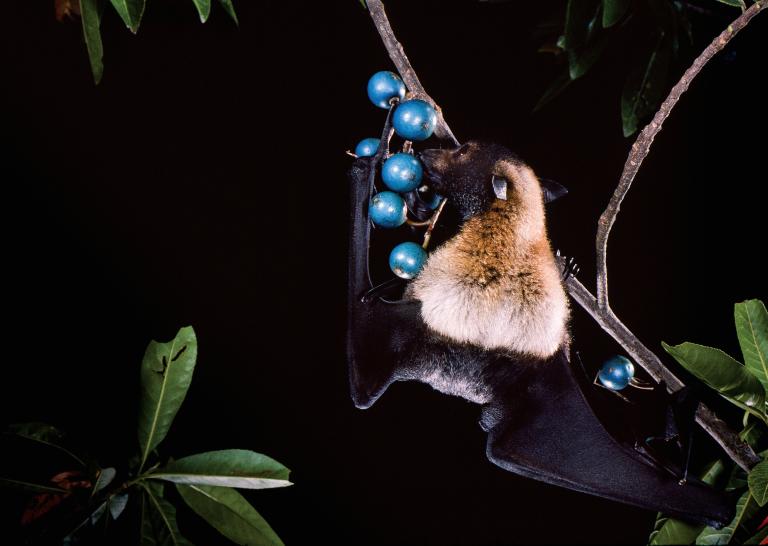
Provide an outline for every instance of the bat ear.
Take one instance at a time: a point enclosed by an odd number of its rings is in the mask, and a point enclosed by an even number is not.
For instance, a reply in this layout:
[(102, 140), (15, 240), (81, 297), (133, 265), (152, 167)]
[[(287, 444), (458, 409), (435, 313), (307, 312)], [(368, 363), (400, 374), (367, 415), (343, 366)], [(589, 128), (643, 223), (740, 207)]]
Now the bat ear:
[(540, 179), (540, 182), (545, 204), (553, 201), (568, 194), (568, 190), (560, 184), (550, 179)]
[(507, 200), (507, 193), (508, 183), (505, 178), (492, 175), (492, 184), (495, 196), (499, 199), (503, 200)]

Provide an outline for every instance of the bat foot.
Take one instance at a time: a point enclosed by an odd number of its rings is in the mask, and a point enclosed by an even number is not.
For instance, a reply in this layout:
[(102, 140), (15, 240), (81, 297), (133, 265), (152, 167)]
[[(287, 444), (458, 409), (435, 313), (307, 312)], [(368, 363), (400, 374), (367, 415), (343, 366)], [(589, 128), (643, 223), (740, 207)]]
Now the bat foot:
[(580, 268), (573, 257), (568, 258), (560, 253), (559, 248), (556, 252), (556, 256), (559, 258), (562, 257), (562, 269), (561, 276), (563, 281), (567, 281), (569, 278), (574, 277), (574, 278), (579, 274)]

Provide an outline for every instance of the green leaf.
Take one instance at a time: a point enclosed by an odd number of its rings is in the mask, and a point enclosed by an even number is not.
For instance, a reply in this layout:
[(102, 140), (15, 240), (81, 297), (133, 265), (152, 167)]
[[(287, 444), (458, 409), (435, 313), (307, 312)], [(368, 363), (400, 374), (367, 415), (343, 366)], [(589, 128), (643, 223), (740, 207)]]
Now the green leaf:
[(743, 10), (746, 9), (746, 5), (744, 1), (745, 0), (716, 0), (724, 4), (735, 7), (739, 7)]
[(564, 43), (566, 50), (575, 50), (585, 45), (593, 28), (595, 20), (595, 11), (600, 8), (600, 0), (569, 0), (567, 5), (564, 35), (565, 39)]
[(106, 511), (108, 500), (105, 501), (97, 505), (95, 509), (91, 509), (91, 511), (85, 519), (83, 520), (63, 538), (62, 544), (67, 545), (72, 544), (76, 542), (76, 537), (80, 531), (88, 525), (92, 526), (96, 524)]
[(366, 0), (359, 0), (359, 1), (363, 8), (367, 9), (367, 5)]
[(127, 505), (129, 498), (128, 492), (124, 492), (111, 496), (108, 500), (108, 505), (110, 514), (113, 520), (117, 520), (124, 511)]
[(764, 506), (768, 501), (768, 461), (763, 461), (752, 468), (748, 476), (748, 483), (750, 492), (756, 501), (760, 506)]
[(6, 433), (18, 436), (30, 440), (42, 443), (52, 447), (59, 448), (58, 442), (62, 441), (65, 434), (53, 426), (45, 423), (37, 422), (28, 422), (26, 423), (17, 423), (9, 425), (6, 429)]
[(748, 300), (735, 305), (734, 313), (737, 333), (745, 363), (746, 368), (756, 376), (767, 390), (768, 388), (768, 311), (761, 300)]
[(100, 33), (100, 16), (98, 8), (98, 0), (79, 0), (80, 10), (84, 37), (89, 57), (92, 72), (95, 84), (97, 84), (101, 81), (103, 74), (103, 48)]
[(140, 482), (144, 490), (142, 497), (141, 511), (140, 542), (141, 546), (191, 546), (191, 544), (179, 531), (176, 520), (176, 512), (174, 506), (162, 497), (162, 488), (158, 488), (152, 484)]
[(116, 470), (112, 467), (102, 469), (99, 473), (92, 490), (91, 497), (95, 496), (99, 492), (110, 484), (114, 479), (116, 475)]
[(144, 12), (146, 0), (110, 0), (112, 4), (128, 28), (135, 34), (138, 30), (140, 22)]
[(140, 473), (146, 463), (148, 456), (165, 437), (177, 413), (183, 402), (192, 379), (197, 355), (197, 342), (192, 326), (180, 329), (173, 341), (166, 343), (151, 342), (146, 350), (141, 367), (141, 392), (138, 436), (141, 453)]
[(252, 451), (231, 449), (197, 454), (174, 461), (152, 473), (146, 475), (147, 478), (160, 479), (177, 483), (233, 487), (255, 489), (283, 487), (292, 484), (288, 480), (290, 471), (280, 463), (264, 455)]
[(107, 512), (107, 501), (105, 500), (97, 506), (95, 510), (91, 514), (86, 522), (88, 522), (92, 525), (96, 525), (103, 515), (104, 516)]
[(761, 529), (753, 536), (744, 542), (743, 544), (748, 545), (757, 545), (761, 544), (766, 537), (768, 537), (768, 524)]
[(718, 459), (709, 465), (703, 474), (701, 478), (702, 482), (711, 486), (714, 486), (720, 476), (721, 476), (725, 469), (725, 465), (722, 461)]
[(731, 492), (741, 490), (748, 486), (747, 481), (747, 473), (736, 464), (732, 470), (725, 488), (725, 492)]
[(692, 544), (704, 528), (704, 525), (698, 525), (659, 515), (654, 526), (654, 529), (650, 535), (648, 544), (653, 546), (660, 545), (677, 545)]
[(44, 485), (18, 480), (8, 478), (0, 477), (0, 487), (5, 487), (33, 493), (43, 493), (68, 495), (71, 492), (54, 486)]
[(751, 413), (765, 422), (766, 418), (764, 411), (765, 405), (765, 391), (758, 379), (741, 364), (721, 350), (687, 342), (676, 346), (670, 346), (662, 342), (663, 348), (690, 372), (709, 386), (715, 389), (728, 400), (739, 407)]
[(250, 546), (281, 546), (284, 544), (265, 520), (248, 502), (243, 496), (233, 489), (225, 487), (213, 487), (197, 485), (185, 485), (177, 484), (177, 490), (185, 502), (199, 515), (226, 537), (238, 544)]
[(595, 43), (588, 44), (581, 53), (577, 55), (569, 53), (569, 74), (572, 79), (576, 79), (584, 75), (597, 61), (607, 45), (607, 40), (600, 40)]
[(605, 40), (597, 40), (599, 30), (597, 22), (602, 8), (600, 0), (569, 0), (567, 8), (564, 37), (564, 44), (568, 57), (570, 78), (574, 80), (584, 75), (599, 57), (606, 44)]
[[(742, 430), (739, 434), (739, 438), (751, 446), (754, 447), (764, 434), (764, 428), (760, 426), (758, 421), (754, 420), (749, 420)], [(745, 411), (745, 416), (752, 415)]]
[(603, 11), (602, 24), (605, 29), (612, 26), (620, 20), (626, 13), (631, 4), (631, 0), (603, 0)]
[(222, 6), (227, 13), (239, 27), (239, 23), (236, 12), (233, 5), (232, 0), (219, 0)]
[(533, 113), (539, 110), (544, 106), (561, 94), (572, 82), (568, 72), (566, 71), (556, 78), (542, 96), (533, 108)]
[[(654, 529), (649, 538), (649, 545), (659, 545), (692, 544), (704, 528), (704, 525), (693, 524), (658, 514)], [(725, 469), (724, 463), (720, 460), (715, 460), (705, 471), (701, 478), (703, 482), (709, 485), (714, 485)]]
[(745, 523), (760, 509), (748, 490), (738, 500), (736, 506), (736, 514), (733, 520), (726, 526), (718, 530), (711, 527), (706, 527), (696, 539), (696, 545), (723, 545), (729, 543), (741, 525)]
[(61, 445), (64, 435), (61, 431), (50, 425), (38, 422), (11, 424), (6, 430), (7, 433), (14, 435), (29, 441), (36, 442), (45, 446), (53, 448), (63, 452), (83, 466), (87, 464), (79, 457)]
[(671, 55), (671, 42), (664, 39), (663, 33), (659, 38), (655, 47), (644, 70), (639, 68), (631, 71), (625, 83), (621, 99), (622, 128), (624, 136), (629, 137), (637, 131), (641, 122), (654, 113), (665, 95)]
[(211, 4), (211, 0), (193, 0), (199, 14), (201, 22), (204, 23), (206, 22), (210, 14)]

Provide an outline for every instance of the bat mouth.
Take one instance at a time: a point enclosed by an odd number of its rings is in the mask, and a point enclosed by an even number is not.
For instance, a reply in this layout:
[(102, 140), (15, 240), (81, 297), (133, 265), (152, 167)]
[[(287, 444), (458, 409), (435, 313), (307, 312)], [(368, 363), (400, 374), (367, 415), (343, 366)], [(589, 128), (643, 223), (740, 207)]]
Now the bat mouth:
[(444, 151), (440, 150), (433, 150), (432, 149), (423, 151), (419, 154), (419, 158), (422, 164), (428, 185), (434, 190), (440, 192), (441, 188), (442, 178), (436, 167), (439, 155)]

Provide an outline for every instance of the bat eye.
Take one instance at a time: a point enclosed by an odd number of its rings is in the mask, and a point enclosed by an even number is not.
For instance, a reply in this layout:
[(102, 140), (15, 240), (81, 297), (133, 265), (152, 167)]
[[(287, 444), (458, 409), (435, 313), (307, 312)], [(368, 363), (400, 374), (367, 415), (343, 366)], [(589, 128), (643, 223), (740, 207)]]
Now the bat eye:
[(455, 151), (455, 155), (459, 157), (460, 157), (466, 154), (469, 150), (469, 144), (464, 144)]

